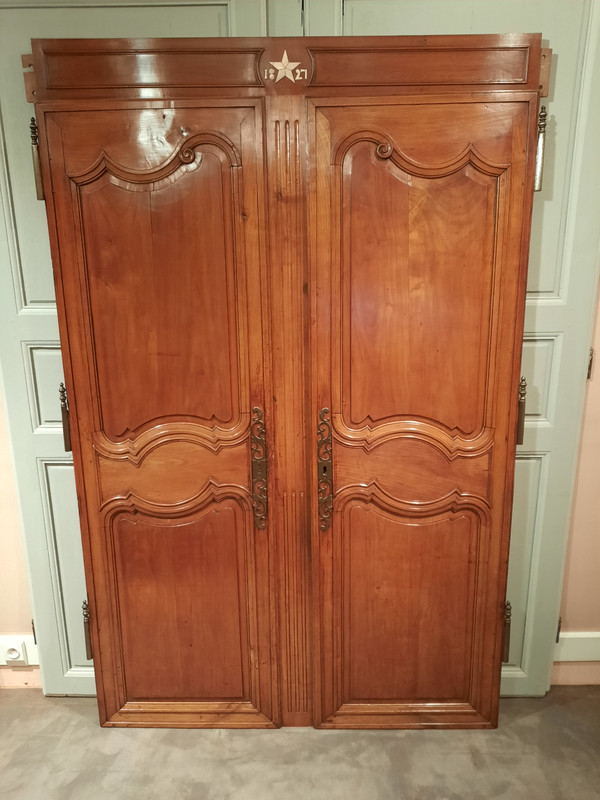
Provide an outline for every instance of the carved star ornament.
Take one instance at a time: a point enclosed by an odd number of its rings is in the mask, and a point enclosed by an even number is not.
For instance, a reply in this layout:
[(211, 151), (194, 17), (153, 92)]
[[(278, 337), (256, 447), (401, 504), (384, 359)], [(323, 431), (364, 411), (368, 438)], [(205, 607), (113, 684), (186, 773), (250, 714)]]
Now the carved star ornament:
[(292, 70), (299, 66), (300, 62), (290, 62), (287, 53), (285, 49), (281, 62), (269, 62), (278, 72), (275, 82), (276, 83), (285, 77), (295, 83), (294, 75)]

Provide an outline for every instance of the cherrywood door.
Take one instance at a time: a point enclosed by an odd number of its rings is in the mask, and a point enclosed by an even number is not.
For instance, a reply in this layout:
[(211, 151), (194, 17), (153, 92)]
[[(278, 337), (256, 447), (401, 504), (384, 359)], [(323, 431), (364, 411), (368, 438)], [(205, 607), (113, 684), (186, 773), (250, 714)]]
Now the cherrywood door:
[(261, 290), (262, 146), (260, 103), (253, 101), (199, 104), (123, 104), (118, 109), (53, 112), (45, 116), (59, 250), (55, 255), (59, 300), (64, 319), (63, 342), (72, 367), (68, 390), (81, 492), (85, 497), (84, 541), (94, 598), (91, 608), (101, 721), (114, 725), (273, 726), (278, 715), (271, 661), (272, 604), (266, 474), (266, 398), (263, 353), (269, 350)]
[(496, 103), (470, 96), (447, 99), (435, 96), (377, 101), (318, 100), (313, 105), (312, 116), (314, 317), (313, 360), (318, 500), (313, 539), (318, 675), (315, 716), (323, 727), (484, 726), (496, 723), (503, 609), (515, 437), (516, 385), (525, 276), (521, 250), (528, 225), (520, 211), (528, 206), (524, 187), (531, 169), (530, 144), (535, 104), (506, 96)]
[(516, 418), (540, 57), (540, 36), (499, 37), (247, 40), (177, 40), (35, 41), (30, 87), (42, 118), (40, 142), (54, 201), (49, 207), (68, 385), (74, 421), (75, 453), (102, 720), (114, 725), (321, 725), (334, 727), (487, 726), (496, 720)]

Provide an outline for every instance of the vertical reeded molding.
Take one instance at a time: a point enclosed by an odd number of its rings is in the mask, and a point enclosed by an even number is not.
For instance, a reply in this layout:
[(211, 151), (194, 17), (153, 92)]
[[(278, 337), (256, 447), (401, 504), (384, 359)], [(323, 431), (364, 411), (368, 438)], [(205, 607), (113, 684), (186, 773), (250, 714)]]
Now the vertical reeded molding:
[(311, 725), (311, 674), (308, 588), (310, 571), (307, 497), (306, 442), (303, 435), (306, 417), (305, 332), (305, 203), (303, 149), (300, 116), (304, 112), (303, 99), (290, 97), (276, 102), (270, 126), (269, 188), (271, 229), (270, 234), (272, 320), (274, 345), (273, 354), (274, 385), (278, 387), (274, 410), (274, 438), (278, 443), (274, 456), (279, 478), (276, 490), (276, 504), (272, 504), (272, 522), (277, 541), (280, 615), (280, 660), (282, 721), (284, 725)]
[(308, 588), (304, 577), (305, 573), (303, 566), (304, 560), (298, 533), (306, 526), (306, 496), (304, 492), (291, 491), (283, 493), (284, 510), (283, 550), (284, 554), (283, 589), (286, 609), (296, 609), (296, 614), (290, 614), (286, 634), (286, 648), (289, 654), (296, 654), (296, 658), (287, 658), (285, 664), (284, 700), (286, 711), (291, 712), (309, 712), (308, 636), (307, 621), (307, 602)]

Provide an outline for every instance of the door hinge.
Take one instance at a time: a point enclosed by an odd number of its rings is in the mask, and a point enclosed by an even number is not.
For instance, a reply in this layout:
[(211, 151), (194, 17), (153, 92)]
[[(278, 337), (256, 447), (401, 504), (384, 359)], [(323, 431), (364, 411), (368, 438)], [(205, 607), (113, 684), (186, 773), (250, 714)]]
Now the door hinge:
[(563, 617), (559, 616), (557, 626), (556, 638), (555, 641), (557, 645), (559, 643), (560, 635), (562, 624), (562, 618)]
[(593, 367), (594, 357), (594, 348), (590, 347), (589, 353), (589, 357), (587, 375), (587, 380), (591, 379)]
[(504, 619), (503, 634), (502, 663), (509, 663), (510, 647), (510, 633), (511, 625), (512, 607), (510, 601), (505, 601), (503, 611)]
[(34, 643), (36, 645), (37, 645), (37, 641), (35, 625), (34, 619), (32, 617), (31, 621), (31, 625)]
[(345, 14), (345, 0), (342, 0), (341, 4), (341, 8), (342, 18)]
[(69, 406), (66, 387), (64, 383), (61, 382), (59, 386), (59, 394), (61, 409), (61, 414), (64, 445), (65, 452), (71, 452), (72, 448), (71, 444), (70, 425), (70, 419)]
[(38, 200), (45, 200), (40, 158), (39, 154), (38, 135), (38, 127), (35, 117), (31, 117), (30, 124), (30, 133), (32, 153), (33, 166), (36, 191), (36, 196)]
[(87, 599), (82, 602), (82, 607), (84, 634), (86, 655), (87, 660), (92, 660), (93, 656), (92, 649), (90, 627), (90, 618), (89, 605)]
[(538, 119), (538, 136), (536, 156), (534, 182), (534, 191), (541, 191), (542, 187), (545, 149), (546, 130), (547, 120), (547, 111), (546, 106), (541, 106)]
[(517, 434), (516, 443), (521, 446), (524, 442), (525, 418), (526, 405), (527, 383), (525, 377), (521, 377), (518, 392), (518, 406), (517, 429)]

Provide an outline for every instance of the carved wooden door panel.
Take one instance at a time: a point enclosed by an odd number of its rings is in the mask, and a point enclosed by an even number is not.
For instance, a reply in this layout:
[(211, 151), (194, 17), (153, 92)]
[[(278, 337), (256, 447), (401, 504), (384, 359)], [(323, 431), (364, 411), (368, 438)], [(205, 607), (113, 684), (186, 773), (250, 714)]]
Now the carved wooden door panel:
[(522, 215), (508, 212), (528, 206), (523, 187), (528, 172), (527, 144), (536, 110), (529, 102), (505, 96), (499, 104), (455, 96), (450, 104), (437, 97), (403, 98), (385, 101), (318, 100), (313, 111), (314, 215), (320, 226), (313, 234), (316, 330), (312, 369), (317, 378), (313, 412), (317, 418), (319, 510), (314, 529), (319, 640), (320, 686), (317, 691), (318, 720), (325, 727), (399, 727), (417, 724), (484, 726), (496, 720), (507, 539), (514, 454), (516, 397), (511, 396), (519, 366), (518, 328), (523, 305), (523, 266), (519, 259), (525, 228)]
[(338, 727), (489, 726), (496, 722), (515, 439), (517, 398), (540, 66), (540, 36), (252, 40), (150, 41), (34, 42), (33, 75), (46, 184), (54, 195), (49, 210), (73, 431), (101, 718), (110, 725), (266, 726), (282, 724)]
[(72, 366), (69, 400), (83, 478), (78, 487), (85, 497), (88, 554), (95, 596), (94, 649), (102, 720), (116, 725), (275, 725), (277, 718), (271, 667), (270, 540), (266, 522), (265, 378), (262, 365), (268, 327), (262, 323), (260, 243), (262, 156), (260, 110), (253, 101), (176, 106), (162, 104), (47, 114), (45, 118), (60, 255), (60, 302), (65, 314), (63, 338)]

